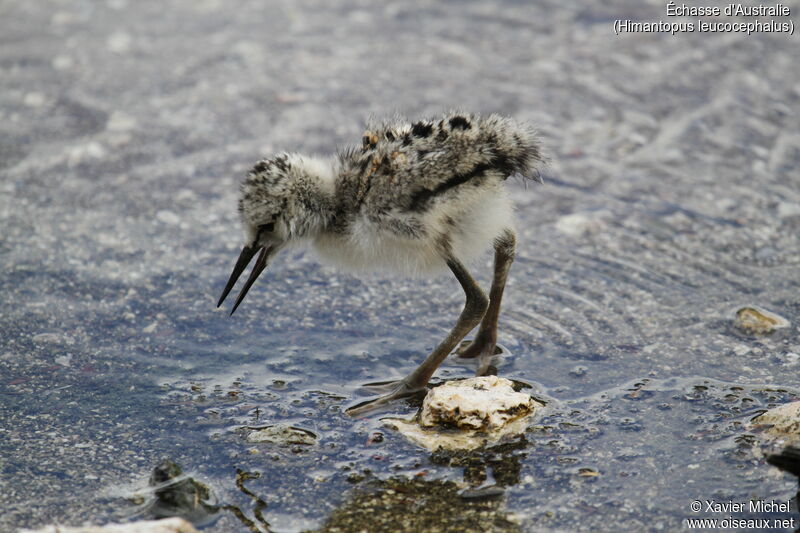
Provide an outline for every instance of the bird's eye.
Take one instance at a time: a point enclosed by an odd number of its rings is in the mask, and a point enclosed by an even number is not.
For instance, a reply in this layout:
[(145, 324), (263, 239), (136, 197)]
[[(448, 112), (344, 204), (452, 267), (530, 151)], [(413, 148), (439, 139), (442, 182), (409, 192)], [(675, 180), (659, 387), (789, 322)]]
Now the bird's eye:
[(259, 233), (263, 233), (265, 232), (270, 233), (274, 231), (275, 223), (273, 222), (269, 222), (271, 223), (264, 224), (259, 226)]

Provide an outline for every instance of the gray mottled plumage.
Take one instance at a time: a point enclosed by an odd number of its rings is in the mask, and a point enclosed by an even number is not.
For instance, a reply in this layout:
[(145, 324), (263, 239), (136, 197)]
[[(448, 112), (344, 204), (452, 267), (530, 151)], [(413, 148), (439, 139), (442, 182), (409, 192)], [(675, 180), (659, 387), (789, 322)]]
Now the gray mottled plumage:
[(480, 187), (485, 181), (502, 180), (515, 173), (529, 174), (540, 158), (540, 151), (536, 137), (531, 130), (495, 115), (483, 119), (467, 115), (454, 114), (438, 120), (425, 120), (413, 123), (385, 123), (376, 125), (364, 133), (361, 148), (345, 150), (339, 157), (342, 182), (349, 184), (353, 200), (368, 213), (377, 216), (385, 212), (402, 214), (409, 219), (418, 218), (434, 204), (458, 199), (459, 186)]
[[(242, 182), (239, 210), (246, 234), (246, 244), (222, 297), (220, 305), (254, 254), (260, 253), (253, 270), (234, 306), (234, 311), (269, 260), (279, 249), (292, 242), (309, 241), (324, 259), (353, 270), (393, 269), (413, 276), (448, 267), (455, 273), (467, 293), (469, 306), (474, 283), (462, 264), (494, 243), (496, 258), (495, 284), (499, 284), (496, 308), (513, 254), (514, 239), (511, 203), (503, 182), (513, 174), (536, 179), (543, 159), (539, 140), (531, 127), (497, 115), (482, 117), (453, 111), (437, 119), (409, 123), (399, 119), (370, 124), (359, 146), (346, 148), (335, 157), (321, 158), (288, 153), (257, 163)], [(471, 356), (484, 358), (489, 343), (494, 351), (494, 339)], [(415, 390), (427, 383), (427, 377), (414, 380)], [(497, 279), (499, 260), (505, 264), (501, 279)], [(484, 305), (478, 319), (493, 312)], [(496, 329), (496, 318), (482, 330)], [(471, 300), (485, 298), (479, 288)]]

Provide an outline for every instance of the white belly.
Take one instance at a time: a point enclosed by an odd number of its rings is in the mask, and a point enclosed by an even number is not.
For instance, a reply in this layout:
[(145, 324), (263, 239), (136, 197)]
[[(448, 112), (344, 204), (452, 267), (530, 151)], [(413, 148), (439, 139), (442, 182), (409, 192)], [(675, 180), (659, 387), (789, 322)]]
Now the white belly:
[[(468, 262), (478, 256), (492, 245), (494, 239), (506, 229), (512, 227), (513, 211), (510, 200), (501, 184), (491, 191), (484, 189), (474, 195), (459, 195), (458, 202), (441, 202), (422, 217), (425, 234), (422, 238), (401, 237), (364, 217), (357, 218), (346, 234), (322, 234), (314, 240), (314, 247), (322, 258), (328, 262), (354, 272), (395, 272), (410, 276), (429, 275), (446, 269), (446, 259), (441, 256), (437, 244), (443, 234), (450, 242), (453, 255), (462, 262)], [(453, 224), (445, 223), (448, 218), (453, 220)]]

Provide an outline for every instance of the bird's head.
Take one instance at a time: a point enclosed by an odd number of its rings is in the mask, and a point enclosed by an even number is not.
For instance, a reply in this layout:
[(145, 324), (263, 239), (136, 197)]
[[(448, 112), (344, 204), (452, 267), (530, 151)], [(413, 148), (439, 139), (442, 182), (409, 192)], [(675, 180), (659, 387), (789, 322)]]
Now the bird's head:
[(333, 167), (329, 161), (301, 156), (296, 154), (285, 154), (275, 158), (258, 162), (240, 186), (239, 211), (245, 234), (245, 243), (218, 303), (219, 308), (253, 257), (258, 254), (256, 262), (232, 309), (231, 314), (237, 309), (252, 285), (278, 251), (291, 242), (315, 236), (324, 229), (333, 212), (333, 198), (335, 191)]

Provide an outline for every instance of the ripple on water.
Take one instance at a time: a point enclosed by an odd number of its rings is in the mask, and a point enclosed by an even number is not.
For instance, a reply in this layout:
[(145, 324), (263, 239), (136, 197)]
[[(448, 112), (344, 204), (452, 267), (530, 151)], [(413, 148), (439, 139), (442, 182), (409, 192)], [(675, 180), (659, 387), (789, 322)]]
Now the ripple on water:
[[(506, 496), (501, 510), (523, 529), (549, 527), (580, 529), (600, 528), (611, 519), (624, 528), (635, 528), (642, 520), (668, 528), (686, 515), (686, 507), (693, 499), (790, 499), (794, 486), (773, 475), (758, 453), (758, 435), (749, 429), (748, 420), (768, 408), (797, 398), (800, 391), (765, 385), (728, 383), (700, 377), (631, 380), (619, 387), (569, 400), (550, 399), (544, 416), (536, 418), (521, 437), (488, 449), (471, 452), (426, 452), (380, 424), (380, 416), (353, 419), (342, 413), (353, 398), (339, 391), (279, 385), (264, 396), (264, 384), (242, 379), (224, 386), (198, 377), (193, 382), (175, 381), (165, 383), (164, 402), (174, 407), (174, 416), (194, 420), (219, 453), (208, 481), (223, 502), (238, 507), (246, 517), (254, 518), (254, 500), (232, 486), (232, 472), (248, 471), (247, 491), (267, 503), (262, 516), (271, 524), (271, 517), (289, 516), (322, 526), (322, 515), (337, 522), (344, 514), (361, 512), (355, 503), (372, 484), (389, 482), (395, 475), (426, 482), (452, 481), (455, 489), (468, 495), (501, 492)], [(316, 437), (313, 443), (248, 442), (249, 428), (269, 426), (293, 427)], [(392, 410), (406, 416), (417, 408), (399, 401)], [(421, 507), (415, 513), (433, 512)]]

